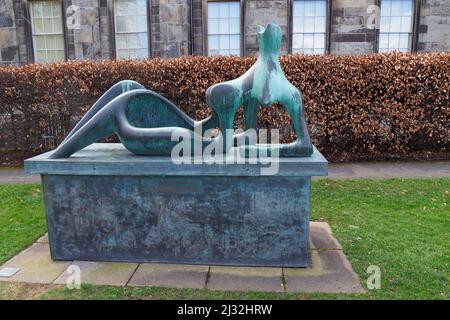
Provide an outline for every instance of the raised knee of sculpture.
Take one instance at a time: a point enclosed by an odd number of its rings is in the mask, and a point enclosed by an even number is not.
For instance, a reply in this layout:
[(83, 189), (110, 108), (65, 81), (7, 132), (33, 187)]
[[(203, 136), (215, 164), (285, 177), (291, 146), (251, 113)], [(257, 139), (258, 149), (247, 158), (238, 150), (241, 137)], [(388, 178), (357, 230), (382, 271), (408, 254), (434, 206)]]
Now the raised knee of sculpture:
[[(239, 78), (213, 85), (206, 91), (206, 101), (212, 112), (211, 116), (201, 121), (194, 121), (169, 100), (133, 81), (127, 80), (118, 83), (109, 89), (93, 106), (50, 157), (55, 158), (64, 158), (101, 139), (115, 134), (129, 151), (141, 155), (170, 155), (173, 148), (178, 142), (172, 139), (173, 135), (188, 137), (192, 140), (198, 138), (195, 134), (197, 128), (201, 127), (201, 133), (210, 128), (218, 127), (221, 132), (220, 138), (225, 145), (233, 146), (230, 140), (234, 141), (233, 126), (236, 112), (240, 105), (244, 107), (245, 129), (256, 129), (257, 115), (260, 106), (267, 107), (274, 103), (280, 103), (289, 113), (296, 136), (296, 141), (286, 144), (248, 144), (240, 147), (243, 154), (248, 156), (252, 150), (263, 151), (269, 154), (276, 152), (280, 156), (311, 156), (313, 149), (308, 133), (300, 91), (287, 80), (281, 68), (278, 57), (282, 33), (280, 27), (275, 24), (268, 24), (266, 28), (258, 26), (259, 57), (253, 66)], [(215, 140), (200, 137), (203, 147)], [(229, 151), (225, 147), (224, 152)]]

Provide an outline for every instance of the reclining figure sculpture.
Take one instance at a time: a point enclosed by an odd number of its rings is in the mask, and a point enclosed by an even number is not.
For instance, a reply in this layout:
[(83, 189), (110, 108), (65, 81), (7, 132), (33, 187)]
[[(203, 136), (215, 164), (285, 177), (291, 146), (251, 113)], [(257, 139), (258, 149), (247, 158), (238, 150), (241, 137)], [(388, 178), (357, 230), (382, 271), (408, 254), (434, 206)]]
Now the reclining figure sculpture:
[[(79, 150), (103, 138), (116, 134), (124, 146), (130, 151), (139, 155), (170, 155), (172, 148), (180, 141), (171, 141), (173, 136), (189, 136), (192, 140), (201, 139), (203, 148), (215, 139), (221, 139), (222, 144), (232, 146), (236, 136), (232, 134), (235, 114), (240, 106), (244, 106), (244, 117), (245, 129), (255, 129), (257, 122), (257, 115), (259, 106), (267, 107), (274, 103), (281, 103), (290, 115), (297, 140), (287, 144), (257, 144), (241, 146), (244, 155), (248, 156), (251, 149), (262, 150), (269, 154), (276, 150), (279, 156), (310, 156), (313, 151), (307, 129), (300, 91), (287, 80), (281, 68), (278, 57), (282, 34), (280, 27), (275, 24), (268, 24), (266, 28), (258, 26), (258, 38), (260, 54), (254, 65), (239, 78), (213, 85), (206, 91), (206, 101), (212, 112), (211, 116), (201, 121), (194, 121), (169, 100), (133, 81), (127, 80), (118, 83), (109, 89), (93, 106), (74, 128), (50, 157), (54, 159), (67, 157)], [(203, 138), (204, 131), (217, 127), (221, 130), (221, 136), (211, 139)], [(200, 138), (197, 133), (201, 133)]]

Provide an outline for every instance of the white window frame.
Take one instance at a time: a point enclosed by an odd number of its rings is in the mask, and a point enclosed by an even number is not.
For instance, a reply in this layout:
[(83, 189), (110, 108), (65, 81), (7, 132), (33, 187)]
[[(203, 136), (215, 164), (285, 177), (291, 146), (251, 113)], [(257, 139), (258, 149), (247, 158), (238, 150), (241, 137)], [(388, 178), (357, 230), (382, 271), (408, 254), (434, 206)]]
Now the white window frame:
[[(210, 52), (210, 39), (209, 41), (210, 36), (218, 36), (222, 35), (235, 36), (239, 36), (239, 49), (231, 49), (230, 47), (222, 50), (237, 50), (240, 52), (237, 54), (232, 54), (234, 55), (241, 56), (243, 51), (242, 38), (242, 2), (239, 0), (208, 0), (203, 2), (206, 4), (205, 14), (206, 28), (205, 36), (206, 40), (206, 55), (211, 56), (220, 55), (220, 53), (211, 55)], [(238, 33), (230, 33), (226, 34), (220, 33), (210, 33), (209, 20), (210, 18), (208, 13), (209, 11), (209, 3), (235, 3), (239, 4), (239, 24)], [(227, 17), (230, 18), (232, 17)]]
[[(113, 13), (114, 29), (114, 33), (115, 53), (116, 59), (122, 59), (124, 58), (119, 58), (119, 50), (125, 50), (124, 48), (119, 49), (117, 44), (118, 42), (117, 37), (118, 33), (120, 35), (137, 34), (144, 33), (144, 31), (117, 31), (117, 19), (116, 0), (113, 0), (113, 4), (114, 8)], [(147, 8), (148, 6), (148, 0), (146, 0), (145, 12), (146, 20), (146, 32), (145, 30), (147, 41), (147, 47), (131, 48), (127, 47), (126, 50), (136, 50), (141, 50), (146, 49), (147, 51), (147, 55), (144, 59), (149, 58), (151, 57), (150, 48), (150, 43), (149, 38), (150, 34), (149, 21), (149, 17)], [(126, 17), (131, 15), (118, 15), (120, 16), (124, 16)]]
[[(312, 51), (319, 50), (323, 50), (319, 53), (307, 53), (310, 54), (327, 54), (327, 39), (329, 30), (328, 29), (328, 0), (292, 0), (292, 25), (291, 40), (292, 46), (291, 44), (292, 53), (305, 53), (304, 49), (305, 50), (311, 49)], [(324, 3), (325, 6), (324, 15), (322, 16), (315, 15), (311, 16), (295, 16), (295, 6), (301, 2), (305, 2), (310, 1), (314, 2), (316, 1)], [(295, 32), (295, 23), (296, 19), (304, 18), (306, 17), (310, 17), (314, 18), (314, 23), (316, 18), (324, 18), (324, 31), (316, 32), (314, 25), (314, 31), (306, 33), (304, 29), (303, 32)], [(297, 35), (313, 35), (313, 46), (312, 48), (298, 47), (294, 47), (294, 37)], [(315, 42), (314, 37), (317, 34), (323, 34), (323, 46), (322, 48), (315, 46)]]
[[(63, 16), (62, 1), (60, 0), (40, 0), (36, 1), (30, 1), (29, 6), (30, 19), (31, 29), (31, 33), (33, 48), (33, 52), (34, 62), (39, 63), (46, 63), (57, 62), (55, 61), (48, 62), (48, 51), (62, 51), (58, 49), (48, 49), (46, 44), (45, 50), (38, 50), (36, 43), (36, 37), (42, 36), (61, 35), (63, 40), (63, 48), (64, 56), (63, 60), (56, 60), (59, 61), (66, 61), (66, 47), (65, 43), (64, 24)], [(61, 32), (41, 33), (36, 33), (34, 27), (34, 23), (33, 2), (58, 2), (61, 7)], [(37, 51), (45, 51), (46, 55), (46, 62), (37, 61)], [(53, 5), (52, 8), (52, 17), (39, 17), (39, 19), (48, 18), (54, 18), (53, 13)]]

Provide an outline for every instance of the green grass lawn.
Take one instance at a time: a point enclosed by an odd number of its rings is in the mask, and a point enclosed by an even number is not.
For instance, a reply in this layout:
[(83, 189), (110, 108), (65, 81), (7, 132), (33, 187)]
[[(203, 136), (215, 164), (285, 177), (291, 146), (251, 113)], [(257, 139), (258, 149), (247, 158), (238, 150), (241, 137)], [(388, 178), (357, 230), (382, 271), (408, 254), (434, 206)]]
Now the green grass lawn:
[(0, 264), (1, 264), (28, 246), (36, 239), (46, 232), (46, 226), (44, 209), (41, 186), (32, 184), (26, 185), (18, 185), (0, 184)]
[[(312, 220), (326, 220), (343, 247), (344, 251), (361, 280), (363, 285), (369, 276), (366, 272), (368, 265), (378, 265), (381, 270), (381, 290), (371, 290), (364, 294), (308, 294), (251, 292), (247, 293), (183, 289), (153, 288), (130, 288), (84, 285), (81, 290), (69, 290), (59, 286), (42, 286), (33, 289), (29, 286), (23, 285), (0, 284), (0, 298), (28, 297), (23, 291), (29, 290), (38, 292), (32, 298), (109, 299), (224, 299), (228, 298), (253, 299), (319, 299), (323, 298), (354, 299), (450, 299), (450, 179), (389, 179), (387, 180), (319, 180), (313, 182), (312, 193)], [(42, 193), (39, 185), (0, 185), (0, 263), (14, 255), (45, 232), (45, 224), (42, 200)]]

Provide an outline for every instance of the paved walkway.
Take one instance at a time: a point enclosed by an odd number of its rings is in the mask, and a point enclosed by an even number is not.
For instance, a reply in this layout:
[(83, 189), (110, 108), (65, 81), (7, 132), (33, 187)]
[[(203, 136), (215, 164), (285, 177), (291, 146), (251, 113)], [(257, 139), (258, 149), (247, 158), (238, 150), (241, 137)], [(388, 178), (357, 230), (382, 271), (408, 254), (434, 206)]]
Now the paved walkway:
[(345, 163), (329, 163), (329, 178), (338, 179), (353, 179), (368, 178), (372, 179), (381, 178), (450, 178), (450, 161), (408, 161), (404, 162), (367, 162)]
[(342, 250), (341, 246), (332, 234), (329, 225), (324, 222), (311, 222), (310, 229), (311, 240), (310, 245), (311, 266), (307, 268), (245, 267), (144, 263), (92, 262), (88, 261), (51, 261), (47, 235), (42, 237), (31, 246), (23, 251), (0, 267), (0, 274), (4, 267), (21, 269), (11, 277), (0, 277), (0, 281), (49, 284), (65, 284), (72, 279), (75, 272), (79, 269), (82, 284), (126, 286), (151, 286), (221, 290), (245, 291), (288, 292), (365, 292), (357, 275), (353, 270)]
[[(355, 179), (368, 178), (372, 179), (381, 178), (450, 178), (450, 161), (428, 161), (406, 162), (370, 162), (348, 163), (329, 163), (329, 173), (328, 178), (337, 179)], [(11, 169), (3, 168), (0, 171), (0, 183), (40, 183), (40, 179), (39, 175), (25, 175), (22, 168), (15, 168)]]

